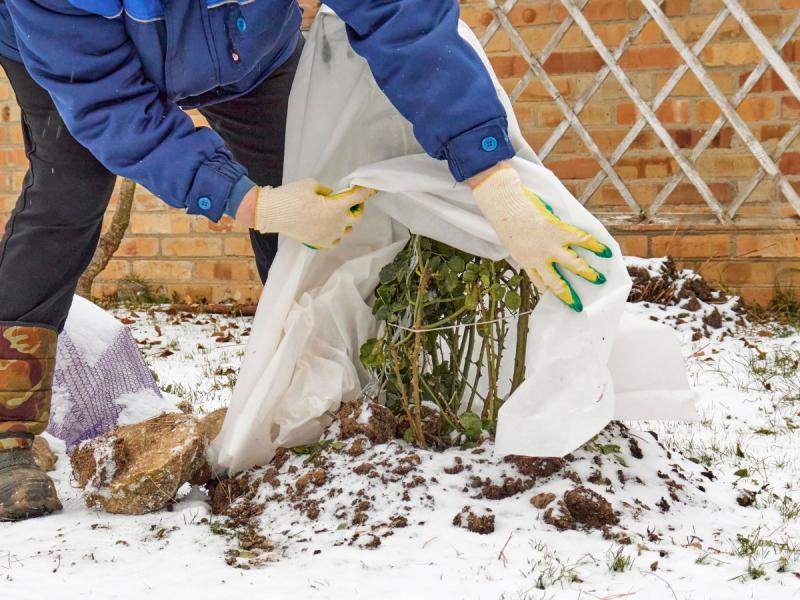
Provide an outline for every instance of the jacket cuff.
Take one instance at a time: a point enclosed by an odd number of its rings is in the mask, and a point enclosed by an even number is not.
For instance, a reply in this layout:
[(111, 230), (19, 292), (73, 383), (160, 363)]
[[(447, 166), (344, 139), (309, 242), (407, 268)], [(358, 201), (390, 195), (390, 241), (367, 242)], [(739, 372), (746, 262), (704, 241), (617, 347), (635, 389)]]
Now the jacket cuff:
[(237, 185), (246, 174), (244, 167), (235, 162), (226, 152), (219, 152), (201, 164), (197, 171), (186, 201), (187, 213), (202, 215), (215, 223), (221, 218)]
[(506, 117), (500, 117), (460, 134), (449, 141), (444, 147), (444, 155), (448, 162), (451, 173), (457, 181), (463, 181), (493, 166), (503, 160), (511, 159), (516, 153), (510, 142), (507, 131), (507, 121)]
[(256, 184), (246, 176), (244, 176), (235, 184), (228, 199), (224, 213), (234, 219), (245, 196)]

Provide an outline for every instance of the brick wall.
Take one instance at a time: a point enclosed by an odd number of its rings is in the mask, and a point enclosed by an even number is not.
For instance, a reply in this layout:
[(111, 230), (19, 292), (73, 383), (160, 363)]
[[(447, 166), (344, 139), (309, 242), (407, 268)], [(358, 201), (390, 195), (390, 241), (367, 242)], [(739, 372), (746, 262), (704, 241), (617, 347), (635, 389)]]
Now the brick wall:
[[(628, 253), (640, 255), (671, 255), (752, 300), (767, 301), (776, 285), (800, 287), (800, 218), (772, 183), (762, 182), (740, 210), (734, 225), (720, 225), (693, 186), (684, 180), (665, 202), (655, 223), (643, 225), (633, 218), (617, 190), (606, 182), (589, 199), (588, 206), (610, 226)], [(258, 297), (259, 287), (246, 234), (226, 218), (217, 225), (166, 207), (144, 191), (138, 192), (129, 232), (119, 252), (97, 282), (94, 292), (100, 296), (114, 292), (120, 280), (134, 276), (181, 297), (244, 301)], [(769, 152), (800, 116), (800, 104), (770, 68), (737, 111)], [(698, 170), (722, 205), (727, 206), (757, 168), (757, 163), (730, 126), (726, 125), (697, 163)], [(695, 77), (687, 73), (656, 114), (679, 146), (688, 153), (720, 111)], [(641, 206), (646, 208), (678, 167), (650, 127), (645, 128), (615, 168)], [(700, 56), (717, 85), (729, 98), (762, 58), (756, 47), (731, 17)], [(681, 61), (656, 24), (650, 22), (622, 57), (621, 64), (645, 100), (650, 101)], [(637, 109), (611, 75), (579, 116), (603, 154), (609, 157), (637, 117)], [(544, 66), (561, 95), (572, 105), (604, 64), (582, 32), (573, 25)], [(19, 113), (6, 80), (0, 80), (0, 226), (4, 223), (16, 199), (26, 165), (19, 129)], [(529, 48), (538, 55), (567, 14), (559, 0), (521, 0), (508, 16)], [(534, 79), (522, 93), (515, 106), (525, 137), (537, 151), (563, 116), (541, 83)], [(571, 129), (564, 135), (545, 162), (577, 196), (600, 168)], [(639, 0), (591, 0), (583, 12), (606, 45), (614, 49), (644, 10)], [(697, 40), (721, 7), (721, 0), (664, 0), (663, 8), (680, 35), (690, 44)], [(800, 0), (742, 0), (744, 7), (771, 41), (785, 30), (800, 8)], [(507, 90), (511, 92), (528, 67), (502, 30), (493, 37), (487, 48), (493, 65)], [(462, 0), (462, 17), (480, 35), (493, 19), (483, 0)], [(794, 140), (778, 166), (800, 192), (800, 138)], [(800, 37), (796, 34), (781, 53), (796, 75), (800, 75)]]

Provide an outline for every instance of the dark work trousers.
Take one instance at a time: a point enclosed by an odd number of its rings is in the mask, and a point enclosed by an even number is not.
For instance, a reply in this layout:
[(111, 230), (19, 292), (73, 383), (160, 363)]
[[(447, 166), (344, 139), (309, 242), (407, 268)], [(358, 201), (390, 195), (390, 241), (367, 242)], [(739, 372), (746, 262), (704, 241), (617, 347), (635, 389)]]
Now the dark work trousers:
[[(22, 191), (0, 242), (0, 322), (13, 322), (54, 327), (61, 331), (66, 320), (78, 279), (90, 261), (99, 239), (103, 216), (114, 188), (115, 176), (70, 135), (47, 92), (32, 79), (21, 63), (0, 57), (0, 62), (8, 77), (20, 107), (25, 149), (29, 164)], [(257, 185), (281, 185), (288, 99), (301, 50), (299, 46), (297, 52), (270, 77), (245, 96), (203, 108), (201, 112), (224, 140), (238, 161), (248, 169), (249, 176)], [(250, 235), (260, 276), (264, 282), (277, 249), (277, 236), (250, 231)]]

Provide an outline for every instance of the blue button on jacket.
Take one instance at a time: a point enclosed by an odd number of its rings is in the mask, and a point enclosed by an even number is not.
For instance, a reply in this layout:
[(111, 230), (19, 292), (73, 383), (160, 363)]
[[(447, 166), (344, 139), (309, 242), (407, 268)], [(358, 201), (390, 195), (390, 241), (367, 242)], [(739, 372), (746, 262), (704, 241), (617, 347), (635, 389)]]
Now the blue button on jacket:
[[(218, 220), (246, 175), (246, 169), (235, 161), (219, 136), (209, 128), (196, 128), (182, 109), (217, 102), (247, 93), (287, 60), (297, 45), (302, 14), (295, 0), (0, 0), (0, 54), (23, 62), (34, 79), (49, 92), (71, 133), (111, 171), (139, 182), (168, 203)], [(477, 54), (457, 35), (458, 0), (328, 0), (329, 4), (347, 24), (351, 44), (368, 62), (379, 86), (403, 115), (410, 120), (420, 143), (433, 158), (446, 159), (454, 176), (460, 181), (514, 154), (508, 140), (505, 113)], [(497, 138), (500, 147), (489, 154), (482, 149), (482, 139)]]

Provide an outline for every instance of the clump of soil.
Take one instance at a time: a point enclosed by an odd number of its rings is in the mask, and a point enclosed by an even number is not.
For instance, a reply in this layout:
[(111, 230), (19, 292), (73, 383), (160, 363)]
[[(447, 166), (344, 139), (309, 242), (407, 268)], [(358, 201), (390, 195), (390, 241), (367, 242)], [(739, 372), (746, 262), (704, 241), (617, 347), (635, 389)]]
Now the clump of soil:
[(366, 436), (373, 444), (382, 444), (394, 439), (397, 426), (396, 419), (391, 410), (379, 404), (372, 402), (366, 403), (352, 402), (343, 404), (337, 416), (340, 425), (341, 439), (348, 439), (361, 435)]
[(628, 266), (628, 272), (633, 280), (633, 284), (628, 298), (628, 302), (649, 302), (662, 305), (669, 305), (674, 304), (676, 289), (674, 278), (670, 276), (674, 274), (674, 264), (670, 259), (669, 264), (671, 268), (665, 272), (663, 277), (653, 277), (648, 270), (642, 267), (634, 266)]
[(532, 497), (530, 501), (532, 505), (536, 508), (541, 510), (546, 508), (556, 499), (556, 495), (554, 493), (546, 492), (542, 492)]
[[(281, 556), (323, 552), (325, 548), (345, 545), (365, 549), (381, 549), (385, 538), (444, 522), (483, 535), (491, 533), (503, 515), (512, 514), (521, 528), (541, 525), (541, 520), (559, 529), (598, 531), (605, 537), (623, 543), (648, 539), (647, 532), (636, 525), (652, 513), (685, 503), (701, 501), (704, 481), (700, 467), (669, 452), (655, 437), (636, 435), (620, 422), (613, 422), (589, 443), (564, 458), (494, 457), (491, 440), (475, 448), (452, 449), (442, 452), (415, 448), (400, 439), (378, 445), (369, 441), (365, 430), (341, 444), (328, 439), (313, 447), (279, 452), (271, 465), (211, 485), (211, 501), (214, 514), (212, 532), (223, 531), (230, 541), (232, 565), (241, 568), (254, 567)], [(252, 539), (255, 534), (262, 535), (261, 543), (272, 550), (249, 550), (241, 546), (241, 538)], [(465, 508), (454, 517), (440, 512), (454, 498)], [(374, 410), (360, 415), (350, 414), (359, 427), (370, 423)]]
[(536, 481), (532, 478), (520, 479), (522, 478), (503, 477), (500, 482), (496, 482), (488, 478), (481, 478), (477, 476), (473, 476), (470, 481), (470, 487), (481, 489), (476, 498), (480, 498), (494, 500), (499, 500), (511, 497), (531, 489)]
[(510, 455), (504, 458), (505, 462), (513, 464), (521, 474), (530, 477), (537, 479), (551, 476), (562, 470), (572, 457), (568, 455), (566, 458), (539, 458), (514, 455)]
[[(647, 260), (645, 263), (633, 258), (627, 268), (633, 282), (628, 302), (652, 304), (664, 307), (666, 313), (660, 317), (652, 313), (650, 319), (656, 321), (669, 321), (673, 326), (691, 329), (691, 339), (695, 341), (712, 337), (724, 337), (734, 333), (737, 327), (746, 324), (746, 309), (741, 300), (711, 286), (699, 273), (687, 269), (679, 270), (671, 258)], [(675, 306), (681, 310), (675, 311)]]
[(661, 263), (658, 273), (654, 273), (642, 266), (633, 265), (626, 267), (633, 281), (633, 285), (627, 301), (632, 302), (645, 302), (667, 306), (679, 306), (693, 312), (700, 310), (704, 303), (713, 304), (720, 304), (725, 302), (730, 298), (725, 292), (712, 288), (700, 274), (694, 272), (678, 269), (672, 258), (668, 258)]
[[(441, 436), (442, 422), (442, 416), (440, 412), (427, 406), (421, 406), (420, 409), (422, 429), (425, 435), (426, 439), (435, 439)], [(397, 418), (396, 435), (398, 438), (403, 439), (406, 431), (411, 427), (407, 415), (403, 414)]]
[(610, 503), (601, 495), (583, 486), (579, 486), (565, 493), (563, 499), (566, 508), (577, 522), (592, 528), (600, 528), (604, 526), (617, 524), (619, 520)]
[(486, 514), (479, 516), (474, 513), (469, 506), (465, 506), (453, 519), (454, 526), (463, 528), (475, 533), (483, 535), (492, 534), (495, 530), (495, 515), (487, 510)]
[(588, 529), (602, 529), (611, 525), (619, 524), (619, 518), (613, 509), (609, 501), (597, 492), (583, 486), (578, 486), (566, 492), (558, 504), (558, 511), (552, 507), (547, 509), (543, 517), (544, 521), (560, 530), (576, 529), (579, 524)]

